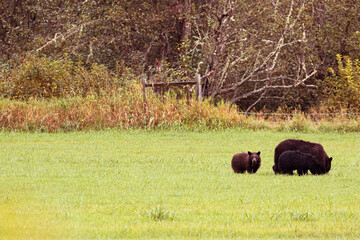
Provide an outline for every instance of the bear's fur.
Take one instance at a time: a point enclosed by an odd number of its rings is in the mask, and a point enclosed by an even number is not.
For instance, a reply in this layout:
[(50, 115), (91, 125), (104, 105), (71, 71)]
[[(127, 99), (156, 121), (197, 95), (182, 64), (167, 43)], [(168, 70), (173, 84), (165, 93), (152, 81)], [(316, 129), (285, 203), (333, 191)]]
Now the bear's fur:
[(278, 163), (279, 172), (283, 174), (288, 174), (293, 175), (293, 170), (297, 170), (298, 175), (300, 175), (307, 174), (309, 169), (310, 170), (312, 174), (317, 174), (321, 172), (321, 168), (320, 165), (313, 155), (296, 151), (285, 151), (279, 156)]
[(249, 173), (254, 173), (258, 170), (261, 165), (260, 151), (256, 153), (257, 152), (251, 152), (249, 151), (248, 153), (244, 152), (235, 154), (232, 159), (231, 164), (232, 167), (235, 173), (243, 173), (246, 171)]
[(320, 168), (317, 174), (326, 174), (330, 171), (332, 158), (329, 158), (321, 144), (295, 139), (288, 139), (279, 143), (275, 149), (273, 170), (276, 174), (281, 172), (279, 169), (278, 164), (278, 160), (280, 155), (284, 152), (289, 150), (302, 152), (303, 153), (307, 153), (313, 155), (317, 162), (320, 166)]

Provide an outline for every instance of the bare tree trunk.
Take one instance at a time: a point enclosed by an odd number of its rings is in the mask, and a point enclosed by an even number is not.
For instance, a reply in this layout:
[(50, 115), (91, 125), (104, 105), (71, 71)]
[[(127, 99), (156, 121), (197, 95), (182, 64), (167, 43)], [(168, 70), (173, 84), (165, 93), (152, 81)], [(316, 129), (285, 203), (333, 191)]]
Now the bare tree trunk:
[(204, 88), (204, 96), (207, 97), (213, 96), (216, 91), (217, 93), (220, 89), (222, 84), (222, 80), (223, 79), (219, 78), (220, 72), (220, 68), (219, 64), (220, 58), (224, 56), (228, 42), (231, 36), (230, 25), (230, 19), (232, 16), (233, 4), (232, 0), (227, 0), (225, 5), (221, 7), (224, 9), (221, 14), (213, 12), (210, 8), (209, 10), (213, 16), (217, 21), (217, 26), (214, 30), (212, 35), (210, 55), (209, 57), (207, 69), (205, 74), (212, 73), (205, 79)]
[(184, 0), (184, 9), (183, 13), (184, 15), (183, 21), (183, 25), (181, 37), (181, 42), (186, 42), (190, 39), (192, 27), (191, 20), (191, 0)]

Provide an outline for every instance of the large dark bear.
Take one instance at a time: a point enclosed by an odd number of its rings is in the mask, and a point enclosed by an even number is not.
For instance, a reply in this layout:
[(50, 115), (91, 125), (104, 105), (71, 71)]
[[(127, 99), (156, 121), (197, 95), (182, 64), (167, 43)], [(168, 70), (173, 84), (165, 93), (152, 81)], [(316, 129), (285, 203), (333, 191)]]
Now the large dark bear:
[(256, 153), (257, 152), (251, 152), (249, 151), (248, 153), (244, 152), (235, 154), (232, 159), (231, 164), (232, 167), (235, 173), (243, 173), (246, 171), (249, 173), (254, 173), (258, 170), (261, 165), (260, 151)]
[(295, 139), (288, 139), (279, 143), (275, 149), (273, 170), (276, 174), (281, 172), (279, 169), (278, 164), (278, 160), (280, 155), (284, 152), (289, 150), (296, 151), (313, 155), (316, 160), (320, 166), (319, 172), (317, 174), (326, 174), (330, 171), (332, 158), (329, 158), (321, 144)]
[(320, 165), (313, 155), (296, 151), (285, 151), (279, 156), (278, 163), (278, 167), (280, 172), (284, 174), (288, 174), (293, 175), (293, 170), (297, 170), (298, 175), (303, 175), (308, 173), (308, 169), (313, 174), (320, 174), (321, 172), (321, 167)]

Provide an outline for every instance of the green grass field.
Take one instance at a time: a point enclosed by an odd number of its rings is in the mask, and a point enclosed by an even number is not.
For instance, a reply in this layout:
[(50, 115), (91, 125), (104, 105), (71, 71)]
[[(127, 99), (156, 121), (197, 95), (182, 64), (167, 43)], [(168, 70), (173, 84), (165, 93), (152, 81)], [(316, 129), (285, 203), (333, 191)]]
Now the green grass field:
[[(257, 238), (274, 239), (304, 238), (308, 239), (323, 238), (360, 239), (360, 135), (356, 133), (343, 134), (337, 133), (309, 133), (227, 130), (222, 132), (158, 131), (133, 131), (119, 132), (113, 131), (62, 133), (51, 134), (43, 133), (0, 133), (0, 239), (154, 239), (184, 239), (188, 238), (219, 239)], [(321, 143), (329, 155), (334, 158), (330, 175), (287, 176), (275, 175), (272, 171), (274, 147), (281, 141), (288, 138), (298, 138)], [(230, 163), (233, 154), (241, 151), (261, 151), (262, 166), (255, 175), (245, 174), (233, 174)]]

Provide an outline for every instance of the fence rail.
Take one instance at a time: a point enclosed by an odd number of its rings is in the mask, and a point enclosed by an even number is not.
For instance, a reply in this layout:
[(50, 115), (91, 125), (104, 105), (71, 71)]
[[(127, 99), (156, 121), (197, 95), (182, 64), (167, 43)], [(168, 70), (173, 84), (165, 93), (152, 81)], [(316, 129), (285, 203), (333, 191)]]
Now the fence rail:
[(149, 87), (153, 88), (155, 92), (159, 92), (159, 93), (163, 94), (168, 90), (171, 88), (176, 87), (176, 88), (185, 87), (185, 91), (187, 95), (188, 100), (189, 99), (190, 91), (188, 87), (189, 86), (190, 87), (195, 86), (195, 90), (196, 98), (199, 101), (203, 100), (202, 99), (202, 93), (201, 78), (200, 74), (196, 74), (195, 76), (195, 80), (193, 81), (172, 82), (147, 82), (147, 78), (143, 78), (142, 82), (143, 88), (143, 98), (145, 103), (146, 101), (146, 88)]
[(153, 83), (149, 83), (145, 82), (145, 87), (166, 87), (177, 86), (196, 85), (197, 82), (195, 81), (185, 81), (183, 82), (165, 82)]

